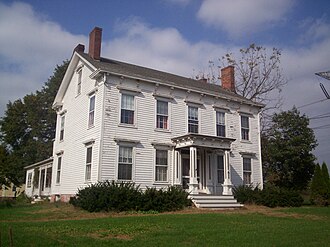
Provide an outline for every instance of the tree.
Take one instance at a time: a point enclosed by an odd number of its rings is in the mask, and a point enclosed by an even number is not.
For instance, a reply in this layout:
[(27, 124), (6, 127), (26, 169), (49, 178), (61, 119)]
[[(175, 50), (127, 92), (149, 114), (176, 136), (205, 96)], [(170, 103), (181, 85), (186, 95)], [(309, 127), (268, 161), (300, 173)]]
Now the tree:
[(56, 95), (57, 91), (62, 80), (68, 65), (68, 61), (64, 61), (62, 65), (57, 65), (52, 76), (48, 80), (43, 87), (41, 91), (37, 91), (13, 102), (8, 103), (4, 116), (0, 121), (0, 140), (6, 152), (6, 160), (4, 165), (0, 166), (0, 174), (6, 177), (7, 181), (11, 182), (18, 186), (24, 182), (24, 166), (46, 159), (52, 155), (52, 143), (55, 136), (56, 120), (56, 114), (52, 109), (52, 104)]
[(305, 189), (313, 175), (315, 166), (315, 156), (311, 153), (317, 145), (313, 130), (309, 126), (309, 119), (304, 115), (301, 116), (298, 110), (294, 107), (292, 110), (279, 113), (273, 115), (271, 128), (267, 132), (267, 142), (263, 149), (264, 169), (267, 175), (265, 180), (280, 187), (289, 188), (300, 190)]
[(280, 94), (283, 87), (287, 82), (283, 75), (280, 65), (281, 50), (274, 48), (270, 51), (264, 47), (252, 44), (248, 47), (239, 50), (238, 58), (232, 53), (225, 54), (222, 58), (218, 59), (220, 65), (216, 66), (214, 61), (209, 62), (209, 73), (200, 73), (196, 77), (197, 79), (204, 78), (208, 79), (209, 82), (219, 84), (220, 76), (218, 67), (224, 67), (230, 65), (235, 67), (235, 79), (236, 83), (235, 88), (237, 93), (251, 100), (267, 105), (263, 111), (262, 129), (265, 129), (273, 109), (278, 109), (282, 103), (282, 99)]
[(314, 175), (312, 179), (311, 186), (311, 202), (318, 205), (328, 205), (329, 203), (330, 195), (330, 191), (329, 176), (327, 167), (325, 163), (323, 161), (322, 168), (321, 168), (319, 164), (316, 165)]

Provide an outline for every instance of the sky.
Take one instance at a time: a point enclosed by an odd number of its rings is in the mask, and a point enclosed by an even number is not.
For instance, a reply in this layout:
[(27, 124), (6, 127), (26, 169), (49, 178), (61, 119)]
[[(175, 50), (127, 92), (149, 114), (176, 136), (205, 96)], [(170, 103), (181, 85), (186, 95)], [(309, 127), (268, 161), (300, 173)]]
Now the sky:
[(330, 81), (315, 75), (316, 72), (330, 71), (330, 1), (326, 0), (194, 0), (114, 0), (110, 1), (102, 0), (87, 1), (81, 0), (62, 0), (52, 1), (36, 0), (16, 1), (0, 0), (0, 117), (3, 116), (7, 103), (41, 89), (43, 85), (52, 74), (56, 65), (71, 57), (73, 49), (79, 42), (88, 47), (88, 35), (95, 26), (101, 27), (103, 31), (101, 56), (165, 71), (188, 77), (192, 77), (198, 73), (207, 71), (209, 61), (216, 61), (228, 52), (236, 53), (239, 49), (248, 47), (252, 42), (269, 49), (275, 47), (281, 50), (281, 67), (288, 82), (281, 92), (284, 102), (282, 110), (289, 110), (295, 105), (301, 112), (311, 118), (310, 126), (314, 131), (319, 144), (314, 153), (320, 162), (325, 161), (330, 167), (330, 99), (327, 100), (320, 87), (321, 82), (330, 94)]

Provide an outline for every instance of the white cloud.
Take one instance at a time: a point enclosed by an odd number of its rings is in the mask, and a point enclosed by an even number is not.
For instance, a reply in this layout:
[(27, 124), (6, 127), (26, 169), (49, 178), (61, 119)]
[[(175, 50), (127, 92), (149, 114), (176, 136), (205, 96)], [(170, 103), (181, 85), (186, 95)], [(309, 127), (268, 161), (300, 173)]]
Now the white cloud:
[(162, 1), (169, 2), (175, 4), (183, 5), (184, 6), (191, 2), (191, 0), (164, 0)]
[(286, 14), (293, 4), (293, 0), (240, 0), (233, 0), (229, 1), (225, 0), (204, 0), (198, 12), (198, 18), (208, 25), (224, 30), (234, 37), (238, 37), (251, 32), (254, 32), (265, 29), (271, 25), (284, 19)]
[(302, 21), (299, 27), (302, 31), (303, 31), (299, 39), (301, 43), (319, 41), (330, 36), (330, 25), (327, 21), (325, 15), (320, 18), (315, 19), (313, 18), (308, 18)]
[(14, 3), (7, 5), (0, 3), (0, 41), (0, 76), (1, 80), (0, 87), (1, 96), (0, 101), (0, 115), (2, 115), (9, 100), (14, 100), (40, 88), (52, 73), (56, 64), (61, 64), (63, 60), (70, 57), (72, 51), (76, 44), (87, 41), (86, 37), (72, 34), (64, 30), (56, 23), (49, 21), (35, 12), (30, 5), (22, 3)]

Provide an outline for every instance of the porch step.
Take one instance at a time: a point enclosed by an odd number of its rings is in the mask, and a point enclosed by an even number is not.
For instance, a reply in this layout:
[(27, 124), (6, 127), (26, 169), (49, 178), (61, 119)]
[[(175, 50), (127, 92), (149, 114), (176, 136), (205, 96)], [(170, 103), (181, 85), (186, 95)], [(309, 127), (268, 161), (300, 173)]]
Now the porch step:
[(242, 204), (238, 203), (234, 196), (207, 195), (203, 194), (198, 194), (196, 195), (189, 195), (189, 197), (193, 202), (197, 208), (222, 209), (220, 208), (239, 208), (243, 206)]

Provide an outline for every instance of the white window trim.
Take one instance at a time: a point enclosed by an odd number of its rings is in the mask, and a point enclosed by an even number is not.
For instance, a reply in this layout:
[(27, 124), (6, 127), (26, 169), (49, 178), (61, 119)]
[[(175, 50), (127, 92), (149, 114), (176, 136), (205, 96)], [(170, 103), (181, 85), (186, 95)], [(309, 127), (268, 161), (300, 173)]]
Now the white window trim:
[[(90, 95), (89, 96), (88, 114), (88, 129), (93, 128), (95, 125), (95, 117), (96, 113), (95, 115), (96, 109), (96, 94), (94, 93)], [(91, 103), (91, 98), (94, 97), (94, 108), (93, 113), (94, 111), (93, 118), (93, 122), (91, 125), (89, 121), (90, 113), (93, 111), (90, 111)]]
[[(57, 156), (56, 168), (55, 179), (55, 183), (56, 185), (60, 185), (61, 184), (61, 180), (63, 168), (63, 155), (61, 152), (61, 154)], [(59, 162), (58, 162), (61, 157), (61, 169), (58, 169), (58, 166)], [(58, 175), (58, 171), (60, 171), (59, 175), (60, 173), (59, 177)]]
[(186, 133), (192, 133), (190, 132), (189, 131), (189, 107), (192, 107), (197, 108), (198, 112), (198, 133), (193, 133), (196, 134), (201, 134), (201, 110), (200, 106), (199, 106), (195, 104), (187, 104), (186, 111)]
[(82, 67), (84, 66), (79, 66), (81, 67), (78, 67), (76, 71), (77, 75), (77, 85), (76, 92), (76, 96), (79, 96), (81, 94), (82, 84)]
[[(122, 127), (137, 128), (137, 115), (138, 113), (137, 108), (138, 110), (137, 103), (137, 98), (136, 100), (137, 93), (135, 92), (123, 90), (120, 91), (119, 103), (118, 126)], [(121, 118), (122, 102), (122, 98), (123, 94), (125, 95), (129, 95), (134, 97), (134, 123), (132, 124), (121, 123)]]
[(227, 137), (228, 135), (227, 119), (227, 114), (225, 110), (217, 109), (215, 109), (214, 114), (215, 131), (215, 136), (221, 137), (223, 136), (218, 136), (217, 133), (217, 112), (220, 112), (224, 114), (224, 118), (225, 132), (225, 136), (223, 137)]
[[(62, 142), (64, 141), (65, 127), (66, 114), (64, 113), (60, 115), (60, 124), (59, 137), (59, 141)], [(62, 140), (61, 137), (61, 133), (63, 129), (63, 135)], [(64, 119), (64, 121), (63, 128), (62, 127), (63, 117)]]
[[(158, 146), (154, 146), (153, 157), (154, 155), (154, 161), (153, 176), (153, 180), (155, 185), (160, 184), (169, 184), (170, 166), (170, 158), (171, 160), (170, 153), (172, 153), (168, 151), (170, 151), (170, 147), (166, 146), (160, 146), (156, 145)], [(167, 180), (165, 181), (157, 181), (156, 178), (156, 150), (167, 151)]]
[[(243, 183), (241, 184), (246, 185), (252, 185), (253, 183), (253, 158), (251, 156), (247, 156), (245, 155), (243, 156), (242, 157), (242, 181)], [(251, 163), (250, 179), (250, 181), (251, 179), (250, 184), (245, 184), (244, 181), (244, 171), (245, 173), (244, 166), (244, 158), (249, 159), (250, 159)]]
[(26, 184), (27, 188), (31, 188), (32, 186), (32, 182), (33, 178), (32, 180), (33, 174), (33, 172), (29, 172), (27, 176), (27, 186)]
[[(116, 148), (116, 160), (115, 171), (115, 175), (116, 181), (121, 182), (134, 182), (135, 180), (135, 166), (136, 150), (135, 143), (125, 142), (120, 142), (116, 143), (118, 144)], [(118, 178), (119, 164), (119, 148), (122, 147), (131, 147), (132, 149), (132, 176), (131, 180), (120, 179)]]
[[(92, 173), (93, 157), (93, 153), (94, 149), (93, 142), (92, 144), (86, 145), (85, 148), (85, 167), (84, 165), (85, 170), (84, 175), (85, 173), (85, 177), (84, 179), (85, 183), (90, 183), (92, 180)], [(92, 148), (91, 158), (90, 169), (90, 179), (87, 179), (87, 152), (88, 148)]]
[[(171, 132), (171, 101), (172, 100), (163, 98), (155, 97), (155, 104), (154, 110), (155, 108), (154, 115), (155, 131), (166, 132)], [(157, 128), (157, 103), (158, 101), (167, 102), (168, 106), (168, 114), (167, 112), (168, 120), (168, 128), (166, 129), (161, 128)]]

